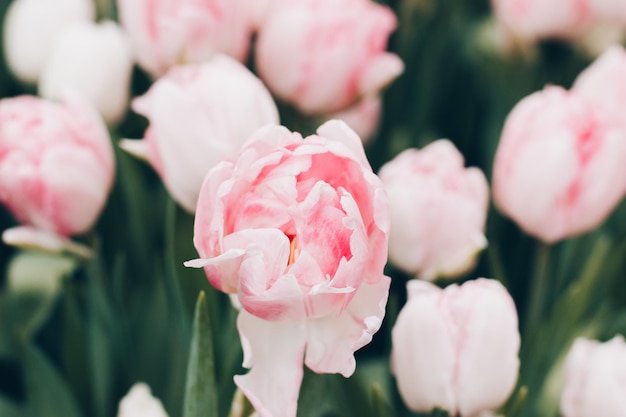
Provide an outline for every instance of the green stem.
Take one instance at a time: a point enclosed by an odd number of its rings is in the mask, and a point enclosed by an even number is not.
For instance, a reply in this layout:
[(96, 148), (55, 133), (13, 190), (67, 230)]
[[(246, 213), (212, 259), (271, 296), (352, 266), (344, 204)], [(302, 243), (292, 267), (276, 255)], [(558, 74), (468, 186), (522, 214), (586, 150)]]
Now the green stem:
[(551, 246), (542, 242), (538, 242), (535, 254), (532, 281), (531, 296), (527, 303), (527, 306), (524, 335), (533, 334), (544, 312), (548, 280), (548, 271), (550, 259), (550, 254)]

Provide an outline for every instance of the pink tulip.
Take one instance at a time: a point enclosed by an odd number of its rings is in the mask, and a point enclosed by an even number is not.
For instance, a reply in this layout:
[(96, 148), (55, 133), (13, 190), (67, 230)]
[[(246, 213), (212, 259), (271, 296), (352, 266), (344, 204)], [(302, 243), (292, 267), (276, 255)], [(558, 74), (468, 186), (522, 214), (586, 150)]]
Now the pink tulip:
[(248, 18), (245, 0), (117, 0), (118, 9), (121, 23), (128, 32), (131, 39), (139, 65), (155, 78), (162, 75), (171, 67), (177, 64), (204, 62), (216, 53), (225, 53), (243, 62), (247, 56), (252, 28)]
[(380, 175), (389, 197), (391, 213), (389, 255), (391, 262), (406, 271), (426, 280), (433, 280), (438, 277), (452, 277), (460, 275), (474, 266), (476, 256), (487, 244), (484, 232), (489, 200), (489, 187), (484, 174), (477, 168), (465, 168), (462, 155), (449, 140), (438, 140), (420, 150), (407, 149), (381, 168)]
[(626, 191), (626, 131), (621, 120), (615, 118), (613, 113), (586, 100), (575, 91), (567, 91), (559, 87), (549, 86), (542, 91), (530, 95), (517, 104), (507, 117), (495, 158), (493, 173), (493, 191), (495, 204), (502, 213), (512, 218), (524, 231), (549, 243), (592, 230), (601, 224), (623, 197)]
[(121, 145), (132, 153), (143, 154), (158, 172), (172, 197), (189, 212), (194, 212), (202, 183), (207, 172), (224, 158), (235, 154), (252, 133), (264, 125), (278, 123), (279, 119), (277, 108), (270, 94), (258, 78), (240, 63), (225, 55), (217, 55), (206, 64), (198, 65), (177, 66), (155, 83), (146, 94), (132, 101), (134, 110), (148, 118), (150, 122), (143, 142), (125, 140)]
[(582, 338), (577, 339), (568, 354), (565, 363), (564, 384), (561, 399), (561, 412), (563, 417), (622, 417), (626, 416), (626, 371), (626, 344), (622, 336), (616, 336), (610, 341), (603, 343)]
[(616, 45), (608, 49), (587, 68), (579, 74), (572, 88), (577, 94), (586, 98), (595, 106), (605, 108), (605, 111), (616, 111), (618, 114), (616, 116), (626, 121), (626, 52), (622, 46)]
[(307, 114), (332, 113), (348, 107), (364, 95), (375, 95), (402, 72), (403, 64), (397, 55), (385, 52), (387, 39), (396, 26), (396, 19), (391, 9), (370, 1), (360, 0), (300, 0), (280, 3), (280, 7), (273, 7), (260, 27), (256, 48), (256, 64), (261, 77), (276, 96), (294, 105)]
[(0, 199), (19, 221), (43, 231), (65, 236), (84, 233), (90, 229), (102, 210), (112, 184), (114, 173), (113, 151), (105, 125), (95, 109), (87, 102), (71, 96), (60, 105), (30, 96), (20, 97), (0, 100)]
[(211, 284), (221, 291), (237, 295), (242, 308), (237, 322), (244, 351), (244, 366), (252, 369), (247, 375), (235, 377), (235, 382), (251, 401), (261, 417), (292, 417), (296, 415), (297, 400), (303, 373), (302, 362), (317, 373), (339, 373), (348, 378), (355, 370), (354, 351), (368, 343), (381, 325), (390, 282), (383, 274), (387, 251), (388, 210), (386, 197), (379, 179), (373, 173), (366, 159), (360, 139), (346, 124), (331, 120), (320, 127), (316, 134), (305, 139), (283, 127), (271, 126), (261, 129), (250, 139), (235, 159), (223, 161), (208, 174), (201, 190), (195, 221), (194, 242), (201, 258), (185, 264), (194, 267), (203, 267)]
[(504, 287), (495, 280), (480, 279), (467, 282), (461, 286), (452, 285), (443, 290), (427, 281), (412, 280), (407, 284), (408, 300), (398, 317), (392, 331), (391, 365), (403, 400), (412, 411), (429, 412), (436, 407), (446, 409), (452, 417), (458, 415), (463, 417), (476, 416), (482, 412), (499, 408), (507, 399), (515, 386), (519, 367), (518, 355), (520, 344), (516, 309), (512, 299)]

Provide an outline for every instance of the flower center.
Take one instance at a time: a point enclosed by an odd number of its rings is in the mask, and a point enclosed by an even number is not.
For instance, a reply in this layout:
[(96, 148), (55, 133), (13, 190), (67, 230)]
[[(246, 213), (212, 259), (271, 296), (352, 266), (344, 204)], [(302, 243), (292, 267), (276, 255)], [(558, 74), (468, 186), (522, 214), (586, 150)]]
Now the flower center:
[(288, 261), (288, 266), (291, 266), (297, 259), (299, 251), (298, 246), (298, 240), (297, 236), (293, 235), (287, 235), (290, 241), (290, 253)]

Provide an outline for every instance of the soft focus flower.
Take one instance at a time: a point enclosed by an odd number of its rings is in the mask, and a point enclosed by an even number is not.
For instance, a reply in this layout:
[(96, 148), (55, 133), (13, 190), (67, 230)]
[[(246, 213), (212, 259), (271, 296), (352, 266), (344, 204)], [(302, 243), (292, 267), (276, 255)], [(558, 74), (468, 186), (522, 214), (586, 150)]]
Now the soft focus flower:
[(252, 29), (246, 9), (246, 0), (117, 0), (120, 21), (129, 34), (139, 66), (155, 77), (162, 75), (171, 67), (177, 64), (204, 62), (216, 53), (225, 53), (241, 61), (247, 57)]
[(218, 55), (207, 63), (200, 65), (177, 66), (155, 83), (145, 95), (133, 100), (133, 109), (148, 118), (150, 122), (143, 141), (125, 141), (122, 146), (131, 152), (144, 153), (163, 180), (173, 198), (186, 209), (191, 212), (195, 211), (199, 191), (206, 173), (224, 158), (235, 154), (253, 132), (266, 124), (277, 124), (279, 120), (278, 111), (270, 94), (258, 78), (237, 61), (225, 55)]
[(8, 66), (18, 79), (27, 82), (36, 83), (54, 44), (62, 32), (69, 25), (76, 22), (92, 21), (96, 15), (92, 0), (14, 0), (10, 5), (7, 11), (4, 23), (4, 47)]
[(91, 228), (105, 204), (114, 177), (114, 163), (112, 146), (105, 125), (95, 109), (88, 102), (75, 97), (68, 97), (61, 105), (30, 96), (21, 97), (0, 100), (0, 200), (20, 222), (50, 233), (65, 236), (84, 233)]
[(561, 38), (570, 39), (578, 35), (591, 18), (590, 10), (587, 4), (588, 0), (552, 0), (548, 1), (542, 0), (491, 0), (493, 12), (497, 20), (501, 24), (517, 38), (523, 41), (535, 41), (547, 38)]
[(495, 158), (493, 173), (493, 192), (495, 203), (500, 211), (514, 220), (524, 231), (549, 243), (594, 229), (606, 218), (623, 197), (626, 190), (626, 131), (621, 120), (615, 117), (613, 112), (608, 112), (581, 97), (576, 91), (567, 91), (559, 87), (549, 86), (542, 91), (537, 92), (520, 101), (507, 117)]
[(363, 95), (373, 95), (378, 92), (402, 72), (403, 64), (397, 55), (385, 52), (388, 37), (396, 26), (396, 19), (391, 9), (370, 1), (358, 0), (300, 0), (280, 3), (280, 7), (273, 8), (260, 27), (255, 53), (257, 68), (261, 77), (276, 96), (293, 104), (307, 114), (332, 113), (348, 107)]
[(51, 99), (59, 99), (66, 88), (73, 88), (92, 101), (107, 121), (113, 123), (118, 122), (127, 110), (131, 73), (133, 62), (128, 40), (122, 29), (113, 22), (105, 22), (101, 24), (82, 22), (73, 25), (63, 32), (55, 44), (41, 75), (39, 89), (41, 96)]
[(572, 88), (577, 94), (584, 97), (591, 102), (595, 106), (604, 108), (604, 111), (613, 111), (617, 112), (616, 117), (626, 121), (626, 52), (622, 46), (615, 45), (608, 49), (578, 76)]
[(482, 279), (466, 282), (462, 286), (452, 285), (443, 290), (426, 281), (412, 280), (407, 284), (408, 300), (398, 317), (392, 331), (392, 343), (391, 364), (401, 396), (410, 409), (420, 412), (429, 412), (436, 407), (446, 409), (451, 416), (460, 415), (464, 417), (479, 415), (483, 411), (497, 409), (508, 399), (516, 383), (519, 366), (518, 354), (520, 341), (516, 308), (512, 299), (506, 290), (498, 281)]
[(367, 344), (381, 325), (390, 282), (383, 274), (387, 251), (388, 210), (386, 197), (379, 179), (373, 173), (366, 159), (360, 139), (348, 126), (339, 121), (330, 121), (320, 127), (316, 134), (305, 139), (283, 127), (269, 126), (259, 130), (234, 159), (222, 162), (209, 173), (202, 187), (195, 219), (194, 243), (201, 259), (188, 262), (187, 266), (204, 267), (210, 283), (223, 292), (237, 294), (242, 307), (237, 321), (244, 352), (244, 366), (252, 369), (248, 374), (234, 378), (237, 384), (250, 400), (262, 417), (295, 417), (299, 389), (303, 374), (302, 361), (317, 373), (340, 373), (348, 378), (355, 370), (354, 351)]
[(389, 255), (391, 262), (409, 273), (416, 274), (422, 279), (432, 280), (440, 276), (451, 277), (464, 273), (474, 265), (476, 254), (488, 244), (484, 232), (489, 200), (489, 187), (484, 174), (477, 168), (465, 168), (462, 155), (449, 140), (437, 140), (421, 150), (407, 149), (382, 167), (379, 174), (389, 197), (391, 220)]
[(524, 43), (530, 43), (549, 38), (563, 39), (576, 42), (593, 55), (598, 55), (608, 46), (613, 43), (622, 41), (626, 32), (626, 6), (622, 0), (553, 0), (549, 1), (537, 0), (491, 0), (494, 14), (499, 25), (503, 30), (502, 36), (511, 36), (518, 41)]
[(152, 396), (149, 386), (144, 383), (137, 383), (131, 387), (131, 388), (127, 395), (120, 401), (117, 417), (168, 417), (160, 400)]
[(603, 343), (582, 338), (576, 340), (566, 358), (563, 390), (561, 400), (561, 412), (563, 417), (622, 417), (626, 416), (626, 371), (626, 344), (622, 336), (616, 336), (610, 341)]
[(369, 142), (378, 129), (381, 116), (382, 104), (380, 96), (373, 96), (369, 97), (364, 97), (352, 106), (339, 112), (335, 113), (328, 117), (329, 120), (334, 119), (342, 120), (356, 132), (364, 143)]

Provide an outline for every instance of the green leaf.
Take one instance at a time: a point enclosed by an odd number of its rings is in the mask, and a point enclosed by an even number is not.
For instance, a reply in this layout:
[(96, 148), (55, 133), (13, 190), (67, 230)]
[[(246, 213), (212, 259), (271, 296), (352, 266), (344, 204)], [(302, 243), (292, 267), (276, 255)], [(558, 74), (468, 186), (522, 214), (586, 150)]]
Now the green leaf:
[(215, 369), (213, 343), (211, 335), (212, 331), (208, 313), (205, 292), (200, 292), (196, 305), (193, 327), (193, 331), (188, 365), (184, 409), (183, 417), (218, 417), (218, 399), (215, 381)]
[(55, 417), (81, 417), (81, 413), (75, 399), (66, 382), (49, 361), (37, 348), (29, 343), (25, 343), (22, 350), (26, 392), (29, 404), (34, 415), (38, 416)]
[(22, 417), (26, 415), (24, 408), (14, 403), (14, 402), (3, 396), (0, 396), (0, 416), (5, 417)]

